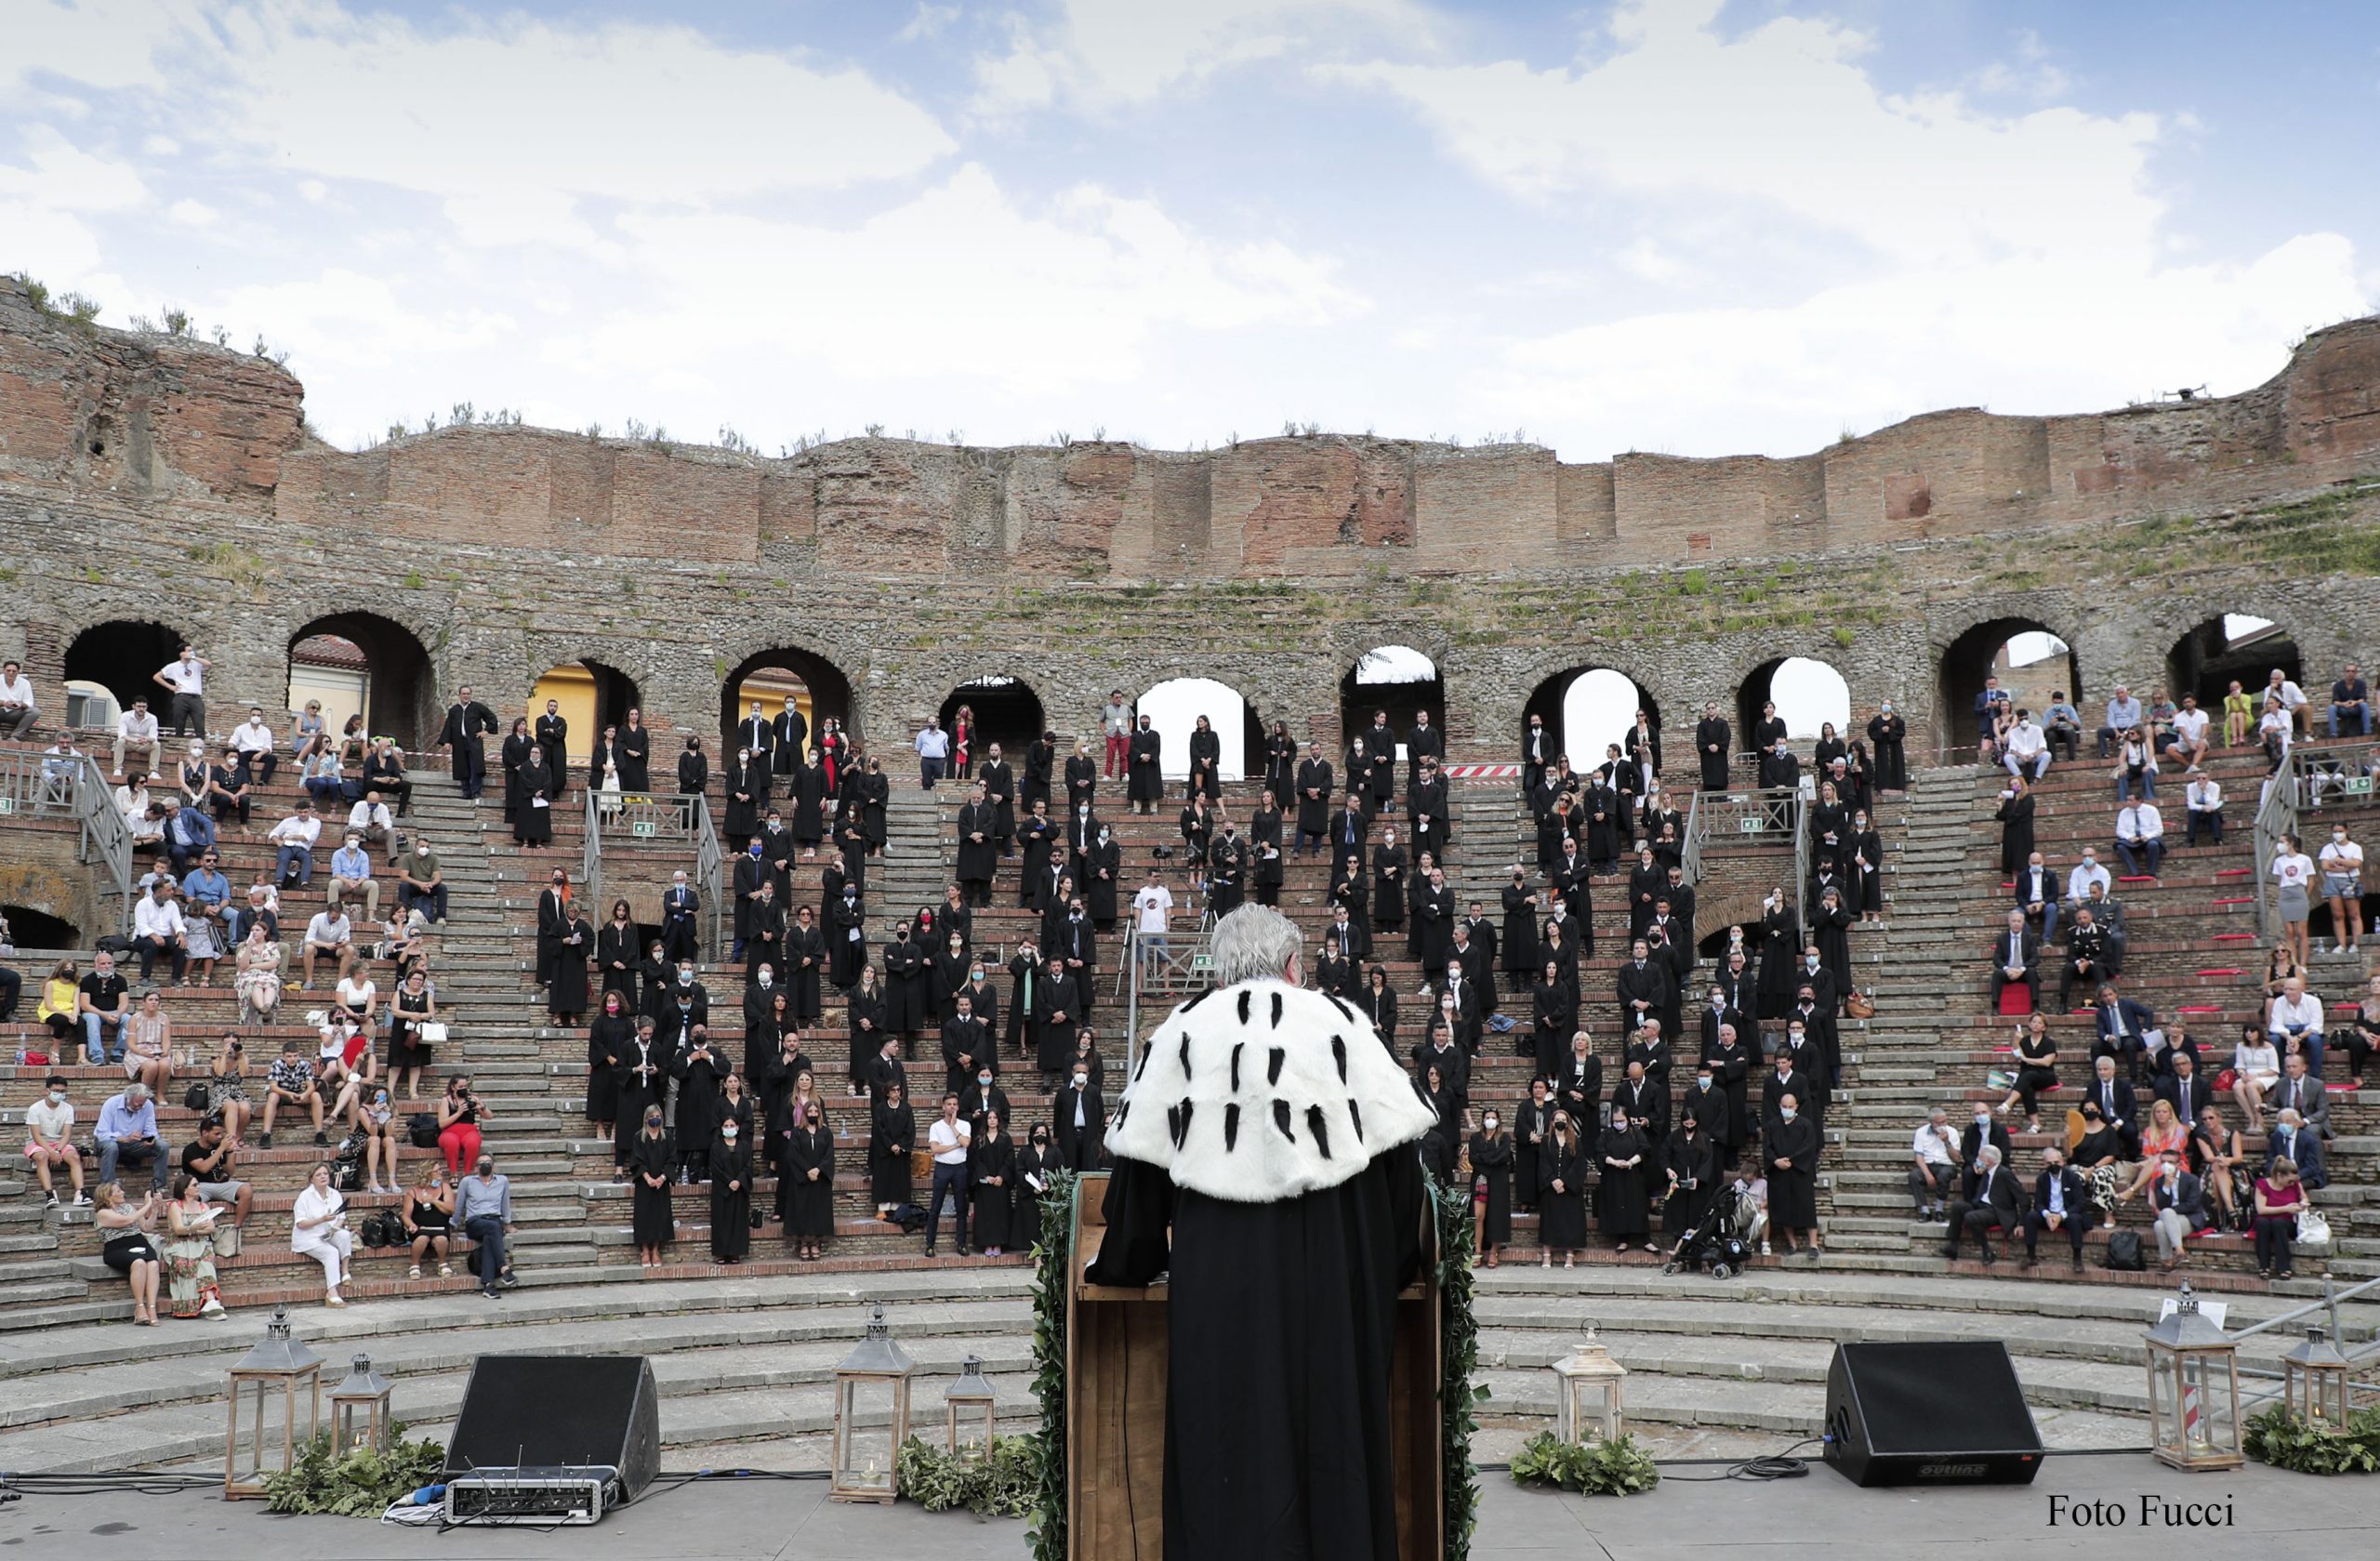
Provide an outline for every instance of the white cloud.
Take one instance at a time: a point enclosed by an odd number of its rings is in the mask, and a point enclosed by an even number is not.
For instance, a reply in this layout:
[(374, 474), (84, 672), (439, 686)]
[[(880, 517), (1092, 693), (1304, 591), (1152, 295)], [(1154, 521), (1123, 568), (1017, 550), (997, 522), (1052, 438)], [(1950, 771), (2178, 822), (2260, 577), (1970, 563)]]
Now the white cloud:
[(179, 225), (195, 228), (211, 226), (218, 221), (219, 214), (212, 207), (197, 200), (185, 198), (173, 203), (167, 209), (167, 218)]
[(153, 52), (165, 39), (195, 25), (195, 14), (188, 0), (17, 0), (9, 8), (7, 48), (0, 50), (0, 102), (9, 101), (37, 73), (56, 74), (100, 90), (160, 86), (164, 79), (154, 64)]
[(260, 333), (272, 347), (334, 375), (350, 370), (380, 370), (401, 363), (409, 366), (493, 344), (511, 331), (514, 323), (501, 311), (472, 307), (418, 309), (387, 278), (333, 267), (302, 281), (236, 287), (223, 297), (220, 309), (237, 334)]
[(1039, 28), (1013, 17), (1009, 53), (978, 60), (977, 111), (993, 114), (1047, 106), (1061, 90), (1088, 104), (1146, 103), (1179, 83), (1197, 80), (1227, 67), (1281, 56), (1336, 35), (1421, 37), (1435, 25), (1426, 10), (1408, 0), (1173, 0), (1156, 6), (1142, 0), (1063, 0), (1056, 20)]
[(894, 34), (894, 42), (908, 43), (927, 40), (937, 36), (961, 14), (957, 5), (942, 6), (925, 3), (921, 0), (908, 23)]
[(29, 166), (0, 163), (0, 196), (18, 196), (55, 211), (92, 213), (119, 212), (139, 207), (149, 201), (149, 193), (139, 174), (129, 166), (86, 152), (48, 125), (35, 125), (24, 132)]

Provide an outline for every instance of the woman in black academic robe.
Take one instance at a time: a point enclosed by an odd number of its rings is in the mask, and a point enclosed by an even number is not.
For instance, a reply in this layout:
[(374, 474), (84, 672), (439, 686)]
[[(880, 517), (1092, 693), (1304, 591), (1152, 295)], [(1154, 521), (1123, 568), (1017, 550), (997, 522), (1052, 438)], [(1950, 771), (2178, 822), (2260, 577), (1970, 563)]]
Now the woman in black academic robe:
[(1213, 731), (1208, 717), (1202, 715), (1197, 718), (1195, 730), (1188, 739), (1189, 772), (1185, 781), (1185, 798), (1204, 796), (1211, 802), (1220, 799), (1220, 735)]
[(1368, 818), (1392, 809), (1395, 763), (1395, 745), (1392, 741), (1368, 752), (1364, 779), (1365, 811)]
[(1526, 879), (1525, 870), (1515, 867), (1512, 882), (1501, 890), (1503, 918), (1500, 946), (1501, 971), (1515, 979), (1507, 984), (1516, 990), (1543, 964), (1538, 951), (1540, 910), (1537, 895)]
[(1855, 893), (1846, 895), (1846, 904), (1865, 920), (1880, 920), (1883, 902), (1881, 866), (1883, 852), (1880, 834), (1864, 815), (1855, 815), (1853, 827), (1850, 888)]
[(619, 730), (613, 745), (613, 756), (623, 791), (628, 793), (645, 793), (650, 791), (651, 732), (641, 724), (640, 710), (632, 709), (627, 713), (627, 724)]
[(885, 996), (885, 1027), (888, 1033), (906, 1037), (935, 1026), (930, 992), (924, 986), (927, 955), (909, 935), (906, 924), (896, 927), (894, 939), (886, 945), (882, 958)]
[(850, 1079), (854, 1094), (865, 1091), (870, 1071), (880, 1051), (886, 1024), (886, 1002), (883, 989), (877, 978), (874, 966), (864, 966), (859, 980), (845, 996), (849, 1041)]
[(1552, 1145), (1552, 1120), (1555, 1108), (1550, 1098), (1550, 1082), (1540, 1076), (1530, 1079), (1529, 1095), (1517, 1107), (1510, 1135), (1514, 1147), (1514, 1207), (1525, 1213), (1536, 1210), (1546, 1177)]
[(971, 1202), (971, 1238), (976, 1250), (989, 1256), (1000, 1256), (1012, 1243), (1012, 1208), (1018, 1181), (1016, 1146), (1007, 1134), (997, 1110), (985, 1113), (983, 1130), (974, 1134), (969, 1151), (969, 1196)]
[(1539, 1194), (1540, 1240), (1542, 1266), (1550, 1266), (1554, 1251), (1561, 1251), (1566, 1268), (1573, 1266), (1573, 1254), (1588, 1245), (1586, 1193), (1591, 1159), (1572, 1127), (1568, 1114), (1557, 1110), (1547, 1146), (1540, 1155), (1540, 1190)]
[(834, 1144), (814, 1102), (806, 1108), (787, 1139), (780, 1175), (778, 1205), (787, 1240), (796, 1245), (798, 1257), (813, 1261), (822, 1255), (824, 1242), (834, 1234)]
[(574, 1025), (588, 1007), (588, 959), (596, 941), (594, 932), (583, 918), (573, 912), (566, 921), (553, 954), (548, 994), (548, 1005), (557, 1023)]
[(1022, 858), (1020, 875), (1020, 906), (1031, 908), (1042, 908), (1051, 853), (1063, 839), (1063, 831), (1057, 823), (1047, 815), (1046, 810), (1038, 809), (1026, 816), (1022, 825)]
[(1051, 1141), (1049, 1128), (1043, 1124), (1035, 1124), (1029, 1142), (1017, 1155), (1015, 1196), (1012, 1204), (1011, 1250), (1028, 1254), (1038, 1241), (1041, 1228), (1041, 1199), (1055, 1173), (1064, 1168), (1063, 1158)]
[(639, 927), (629, 919), (627, 901), (615, 901), (611, 917), (599, 931), (595, 946), (602, 991), (622, 993), (632, 1005), (637, 989), (641, 941)]
[(1819, 949), (1822, 968), (1832, 975), (1837, 994), (1847, 994), (1854, 989), (1848, 932), (1855, 918), (1837, 889), (1831, 886), (1823, 894), (1811, 920), (1810, 938)]
[(1705, 1130), (1699, 1115), (1689, 1102), (1682, 1126), (1663, 1139), (1659, 1158), (1664, 1197), (1661, 1229), (1670, 1241), (1673, 1258), (1686, 1237), (1709, 1212), (1718, 1192), (1719, 1166), (1717, 1146)]
[(1294, 793), (1294, 775), (1297, 764), (1297, 746), (1284, 722), (1276, 721), (1265, 744), (1264, 790), (1274, 800), (1276, 809), (1288, 809), (1292, 803)]
[(1455, 903), (1452, 888), (1433, 885), (1418, 889), (1414, 903), (1421, 938), (1420, 955), (1423, 971), (1435, 976), (1445, 969), (1452, 950), (1452, 930), (1455, 918)]
[(1554, 967), (1561, 980), (1571, 987), (1574, 993), (1579, 990), (1579, 963), (1581, 951), (1565, 933), (1567, 922), (1549, 919), (1537, 939), (1537, 953), (1540, 973), (1543, 965), (1550, 964)]
[(972, 964), (964, 935), (954, 931), (936, 949), (930, 962), (930, 978), (936, 1028), (955, 1018), (957, 995), (968, 983)]
[(658, 1266), (663, 1261), (663, 1250), (674, 1240), (673, 1186), (679, 1158), (675, 1144), (664, 1131), (659, 1105), (650, 1105), (645, 1109), (641, 1128), (631, 1141), (628, 1163), (632, 1189), (632, 1233), (643, 1267)]
[(869, 1165), (871, 1197), (880, 1216), (899, 1205), (913, 1201), (911, 1156), (917, 1143), (917, 1127), (914, 1113), (897, 1085), (873, 1109), (869, 1144)]
[(545, 759), (542, 748), (533, 744), (525, 761), (515, 774), (520, 790), (520, 805), (512, 820), (515, 843), (525, 846), (549, 845), (553, 832), (553, 797), (557, 787), (554, 773)]
[(615, 1183), (627, 1181), (631, 1149), (649, 1109), (655, 1109), (668, 1074), (668, 1060), (650, 1030), (630, 1037), (616, 1053), (618, 1061), (614, 1066), (615, 1127), (614, 1148)]
[(1630, 1124), (1626, 1112), (1615, 1106), (1597, 1150), (1603, 1174), (1598, 1194), (1598, 1217), (1603, 1235), (1614, 1240), (1618, 1250), (1624, 1252), (1633, 1244), (1645, 1244), (1649, 1234), (1650, 1218), (1647, 1184), (1651, 1155), (1645, 1132)]
[(770, 774), (766, 759), (756, 759), (748, 749), (740, 749), (727, 771), (725, 807), (721, 831), (732, 849), (742, 850), (759, 830), (769, 800)]
[(1816, 1175), (1819, 1151), (1818, 1129), (1807, 1111), (1799, 1109), (1789, 1121), (1781, 1110), (1765, 1124), (1762, 1172), (1767, 1178), (1769, 1229), (1783, 1235), (1791, 1251), (1802, 1251), (1796, 1232), (1809, 1233), (1811, 1252), (1818, 1252)]
[(722, 1081), (731, 1069), (723, 1045), (713, 1041), (706, 1031), (694, 1034), (692, 1046), (682, 1047), (672, 1060), (670, 1072), (679, 1083), (675, 1106), (674, 1141), (682, 1153), (685, 1175), (690, 1179), (707, 1169), (708, 1145), (717, 1132)]
[(826, 834), (826, 781), (823, 765), (801, 764), (797, 759), (795, 769), (788, 780), (787, 794), (793, 800), (791, 831), (805, 858), (814, 858), (819, 842)]
[(1437, 1126), (1434, 1131), (1449, 1148), (1461, 1141), (1462, 1099), (1436, 1063), (1430, 1063), (1423, 1067), (1416, 1091), (1437, 1117)]
[(626, 997), (615, 991), (607, 991), (602, 998), (602, 1010), (591, 1023), (588, 1039), (588, 1088), (583, 1116), (604, 1137), (612, 1137), (619, 1096), (615, 1068), (636, 1033)]
[(709, 772), (707, 760), (699, 737), (690, 736), (677, 761), (678, 788), (680, 795), (701, 795), (707, 790)]
[(1383, 967), (1377, 963), (1368, 967), (1357, 1005), (1372, 1024), (1382, 1043), (1395, 1054), (1398, 1009), (1397, 997)]
[(508, 823), (517, 825), (527, 796), (521, 778), (522, 768), (527, 763), (532, 745), (526, 717), (517, 717), (500, 747), (499, 755), (504, 779), (504, 817)]
[(711, 1144), (708, 1160), (710, 1247), (714, 1261), (726, 1263), (740, 1263), (749, 1250), (752, 1183), (754, 1179), (754, 1158), (741, 1123), (722, 1119)]
[(1994, 816), (2003, 826), (2001, 872), (2012, 878), (2026, 866), (2035, 845), (2035, 800), (2027, 783), (2022, 778), (2012, 778), (2008, 791), (2003, 792)]
[(879, 855), (887, 840), (887, 810), (889, 805), (890, 779), (882, 774), (880, 761), (871, 757), (866, 771), (855, 777), (853, 783), (857, 789), (860, 831), (866, 856)]
[(1548, 959), (1531, 988), (1531, 1030), (1529, 1038), (1535, 1077), (1551, 1078), (1559, 1075), (1569, 1054), (1572, 1040), (1579, 1028), (1579, 995), (1576, 986), (1564, 977), (1557, 962)]
[(1802, 957), (1803, 943), (1798, 916), (1790, 894), (1780, 886), (1764, 902), (1757, 973), (1758, 1020), (1780, 1019), (1792, 1005)]
[(1324, 936), (1322, 951), (1317, 958), (1312, 973), (1316, 990), (1342, 998), (1356, 989), (1356, 966), (1341, 952), (1337, 933), (1329, 931)]
[(1094, 803), (1099, 772), (1098, 762), (1091, 755), (1087, 744), (1078, 742), (1074, 754), (1066, 759), (1063, 767), (1067, 810), (1070, 815), (1081, 808)]
[(1178, 816), (1178, 829), (1183, 841), (1185, 861), (1191, 866), (1195, 876), (1203, 877), (1198, 871), (1206, 863), (1213, 828), (1213, 819), (1204, 796), (1194, 793)]
[(1483, 1117), (1483, 1130), (1469, 1139), (1468, 1150), (1478, 1223), (1478, 1253), (1474, 1261), (1491, 1268), (1498, 1266), (1498, 1249), (1511, 1242), (1512, 1214), (1512, 1175), (1514, 1162), (1514, 1141), (1501, 1129), (1501, 1118), (1492, 1110)]
[(794, 1036), (798, 1043), (801, 1025), (794, 1010), (792, 996), (787, 986), (773, 985), (763, 989), (756, 985), (747, 990), (745, 1002), (747, 1021), (744, 1047), (744, 1073), (757, 1083), (766, 1079), (781, 1055), (784, 1037)]

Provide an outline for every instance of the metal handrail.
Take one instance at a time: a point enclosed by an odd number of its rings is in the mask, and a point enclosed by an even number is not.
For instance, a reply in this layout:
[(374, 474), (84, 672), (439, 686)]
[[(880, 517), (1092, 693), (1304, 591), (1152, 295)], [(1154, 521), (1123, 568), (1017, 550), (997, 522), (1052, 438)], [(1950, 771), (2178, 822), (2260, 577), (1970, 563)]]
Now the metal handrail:
[(2278, 934), (2278, 891), (2271, 869), (2275, 851), (2282, 835), (2295, 836), (2297, 828), (2295, 766), (2288, 764), (2267, 778), (2254, 821), (2253, 835), (2258, 928), (2267, 938)]
[(1684, 840), (1681, 855), (1681, 874), (1683, 882), (1689, 886), (1699, 884), (1701, 853), (1703, 819), (1702, 815), (1704, 793), (1698, 789), (1690, 794), (1685, 821)]
[[(2380, 1360), (2380, 1339), (2368, 1340), (2354, 1349), (2346, 1348), (2344, 1325), (2337, 1312), (2340, 1303), (2380, 1290), (2380, 1278), (2367, 1279), (2340, 1291), (2334, 1277), (2324, 1276), (2322, 1297), (2266, 1319), (2229, 1335), (2233, 1343), (2319, 1313), (2326, 1315), (2333, 1343), (2351, 1365)], [(2285, 1372), (2270, 1368), (2241, 1366), (2241, 1375), (2285, 1382)], [(2242, 1399), (2242, 1409), (2279, 1396), (2284, 1390), (2277, 1385)], [(2349, 1382), (2349, 1394), (2380, 1392), (2373, 1384)]]
[(2345, 802), (2370, 805), (2380, 799), (2380, 740), (2367, 739), (2358, 742), (2293, 749), (2291, 766), (2297, 780), (2295, 802), (2307, 810), (2317, 810), (2328, 803)]
[(1797, 806), (1793, 810), (1793, 840), (1796, 914), (1806, 920), (1808, 915), (1807, 884), (1810, 870), (1811, 846), (1808, 808)]
[(0, 815), (24, 814), (73, 819), (78, 827), (77, 860), (84, 863), (99, 862), (106, 866), (119, 902), (118, 932), (129, 930), (134, 892), (131, 828), (115, 806), (112, 791), (98, 761), (87, 753), (54, 754), (27, 751), (0, 754)]
[(1124, 942), (1124, 970), (1118, 974), (1126, 995), (1126, 1070), (1128, 1078), (1138, 1065), (1140, 1046), (1139, 1017), (1144, 994), (1175, 1001), (1214, 985), (1210, 946), (1211, 932), (1203, 919), (1197, 932), (1167, 933), (1164, 952), (1144, 951), (1137, 924), (1130, 928)]
[(597, 791), (590, 787), (583, 791), (583, 827), (582, 859), (579, 884), (586, 905), (600, 906), (602, 897), (602, 871), (601, 831), (597, 804)]
[(705, 796), (698, 793), (691, 795), (695, 855), (694, 874), (713, 920), (712, 948), (724, 947), (724, 907), (723, 903), (724, 853)]
[(1787, 832), (1800, 830), (1807, 801), (1797, 788), (1751, 788), (1726, 791), (1695, 791), (1687, 812), (1685, 850), (1682, 854), (1682, 876), (1688, 884), (1698, 884), (1704, 845), (1712, 839), (1778, 840)]

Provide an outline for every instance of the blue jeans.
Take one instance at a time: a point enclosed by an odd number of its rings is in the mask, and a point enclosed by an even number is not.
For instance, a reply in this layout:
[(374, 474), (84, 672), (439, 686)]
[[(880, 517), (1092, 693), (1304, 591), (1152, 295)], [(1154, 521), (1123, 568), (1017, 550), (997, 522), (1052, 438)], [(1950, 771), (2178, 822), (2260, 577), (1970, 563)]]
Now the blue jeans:
[(425, 914), (431, 919), (441, 921), (446, 919), (446, 885), (441, 883), (428, 890), (418, 890), (400, 883), (400, 899), (408, 913), (417, 906), (427, 906)]
[(126, 1053), (123, 1020), (109, 1020), (95, 1012), (86, 1012), (82, 1016), (85, 1032), (86, 1062), (92, 1065), (101, 1065), (111, 1061), (121, 1063)]
[(144, 1143), (126, 1143), (112, 1138), (96, 1138), (99, 1184), (115, 1181), (120, 1159), (137, 1167), (145, 1161), (150, 1166), (153, 1186), (162, 1192), (166, 1186), (168, 1170), (172, 1162), (167, 1144), (160, 1137)]
[[(2371, 736), (2373, 729), (2372, 707), (2368, 701), (2349, 708), (2352, 712), (2351, 720), (2360, 718), (2360, 735)], [(2341, 707), (2334, 705), (2329, 710), (2328, 730), (2330, 737), (2336, 738), (2341, 734)]]
[[(2144, 769), (2141, 774), (2141, 799), (2153, 800), (2155, 797), (2155, 771)], [(2119, 802), (2130, 800), (2130, 777), (2128, 773), (2117, 776), (2118, 799)]]
[[(2321, 1076), (2324, 1049), (2324, 1038), (2319, 1030), (2308, 1029), (2299, 1038), (2307, 1059), (2309, 1080), (2319, 1080)], [(2285, 1031), (2276, 1029), (2268, 1033), (2268, 1040), (2278, 1052), (2284, 1052), (2291, 1036)]]
[(964, 1163), (949, 1165), (935, 1161), (932, 1174), (925, 1249), (930, 1255), (935, 1249), (941, 1223), (941, 1209), (946, 1188), (955, 1197), (956, 1241), (962, 1253), (967, 1247), (969, 1209), (968, 1191), (968, 1167)]
[(295, 844), (284, 844), (279, 848), (276, 860), (275, 876), (276, 881), (285, 877), (292, 862), (298, 863), (301, 873), (300, 887), (311, 887), (312, 866), (310, 848)]

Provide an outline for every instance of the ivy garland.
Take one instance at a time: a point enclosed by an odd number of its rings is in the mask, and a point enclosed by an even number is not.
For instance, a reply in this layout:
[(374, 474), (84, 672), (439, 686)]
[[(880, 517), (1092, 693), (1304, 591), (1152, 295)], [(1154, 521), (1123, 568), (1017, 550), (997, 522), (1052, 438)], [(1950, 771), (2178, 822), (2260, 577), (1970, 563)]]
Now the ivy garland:
[(392, 1423), (390, 1449), (386, 1454), (367, 1447), (340, 1452), (327, 1429), (302, 1445), (292, 1468), (267, 1475), (264, 1485), (269, 1513), (335, 1515), (377, 1519), (390, 1505), (443, 1478), (445, 1452), (439, 1444), (426, 1440), (405, 1441), (403, 1423)]
[(1584, 1443), (1565, 1443), (1549, 1430), (1532, 1436), (1512, 1462), (1510, 1475), (1516, 1484), (1547, 1486), (1590, 1495), (1631, 1495), (1652, 1489), (1661, 1477), (1652, 1457), (1628, 1434), (1610, 1441), (1593, 1438)]
[(1467, 1187), (1450, 1185), (1425, 1172), (1427, 1188), (1435, 1213), (1442, 1356), (1441, 1368), (1444, 1561), (1467, 1561), (1476, 1525), (1480, 1491), (1478, 1470), (1472, 1455), (1472, 1439), (1477, 1426), (1474, 1406), (1488, 1396), (1488, 1385), (1471, 1381), (1478, 1359), (1477, 1327), (1473, 1309), (1474, 1281), (1469, 1258), (1474, 1247), (1474, 1205)]
[(1038, 1435), (993, 1437), (987, 1456), (948, 1452), (912, 1435), (897, 1450), (896, 1470), (900, 1497), (919, 1502), (927, 1512), (942, 1512), (962, 1507), (979, 1516), (1024, 1517), (1033, 1511), (1041, 1492), (1042, 1443)]
[(1029, 1539), (1035, 1561), (1068, 1561), (1068, 1440), (1066, 1417), (1067, 1303), (1071, 1276), (1074, 1208), (1078, 1176), (1062, 1169), (1054, 1173), (1041, 1197), (1040, 1234), (1032, 1254), (1035, 1265), (1034, 1385), (1041, 1406), (1038, 1492), (1030, 1509)]

